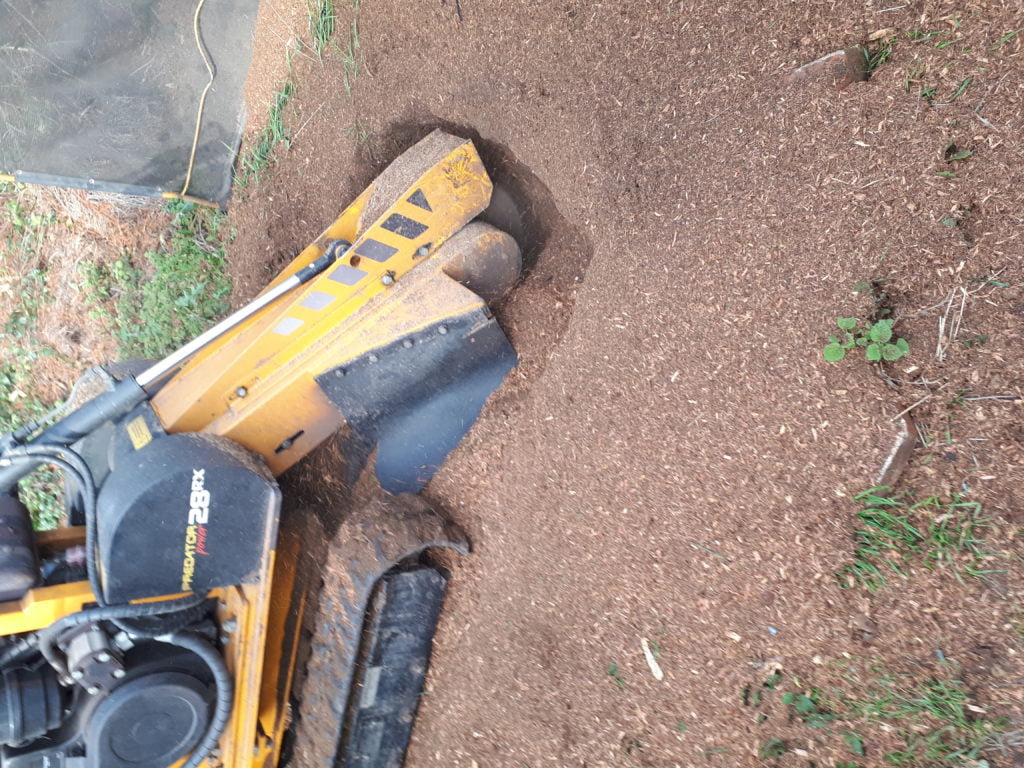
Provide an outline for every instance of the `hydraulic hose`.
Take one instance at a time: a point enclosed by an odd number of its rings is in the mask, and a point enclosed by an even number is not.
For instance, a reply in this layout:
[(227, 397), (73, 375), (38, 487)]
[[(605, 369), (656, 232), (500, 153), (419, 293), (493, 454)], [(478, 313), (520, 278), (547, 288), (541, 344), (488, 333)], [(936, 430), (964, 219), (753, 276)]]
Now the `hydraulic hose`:
[(216, 746), (230, 719), (233, 705), (234, 687), (230, 674), (219, 653), (208, 643), (192, 633), (177, 633), (156, 637), (157, 641), (174, 645), (189, 651), (200, 657), (209, 668), (214, 678), (216, 690), (216, 702), (213, 716), (200, 744), (196, 747), (182, 768), (197, 768)]
[(63, 617), (39, 632), (38, 643), (40, 652), (62, 677), (67, 677), (67, 669), (56, 648), (58, 637), (67, 630), (82, 624), (153, 616), (191, 608), (202, 603), (206, 599), (198, 595), (157, 602), (104, 606), (85, 610)]

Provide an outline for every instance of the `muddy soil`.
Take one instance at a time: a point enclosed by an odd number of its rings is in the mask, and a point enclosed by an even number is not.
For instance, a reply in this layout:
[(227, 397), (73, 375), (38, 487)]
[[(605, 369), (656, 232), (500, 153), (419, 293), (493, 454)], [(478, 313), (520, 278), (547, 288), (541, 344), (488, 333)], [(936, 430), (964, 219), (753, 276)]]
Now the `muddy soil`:
[[(315, 237), (390, 160), (436, 126), (475, 139), (497, 183), (525, 211), (520, 233), (529, 266), (523, 281), (498, 314), (523, 360), (427, 491), (470, 532), (476, 549), (454, 571), (408, 766), (543, 766), (835, 765), (843, 742), (786, 722), (759, 722), (740, 694), (775, 668), (811, 682), (833, 663), (875, 657), (896, 669), (930, 671), (940, 658), (955, 663), (979, 707), (1021, 729), (1020, 568), (1024, 451), (1021, 427), (1022, 259), (1022, 35), (998, 42), (1021, 24), (1015, 3), (797, 3), (765, 7), (743, 2), (502, 2), (498, 0), (368, 1), (339, 9), (335, 43), (320, 62), (305, 51), (293, 59), (296, 94), (285, 113), (293, 141), (262, 180), (231, 203), (238, 235), (231, 252), (239, 302), (261, 289), (272, 269)], [(834, 574), (852, 558), (856, 493), (872, 486), (909, 407), (922, 432), (901, 485), (919, 496), (958, 494), (986, 505), (991, 575), (960, 580), (950, 568), (918, 569), (879, 594), (840, 587)], [(892, 364), (824, 363), (820, 352), (838, 317), (873, 315), (879, 304), (857, 284), (878, 280), (912, 354)], [(284, 76), (281, 45), (302, 22), (301, 4), (267, 0), (249, 90), (250, 123), (258, 129), (274, 75)], [(900, 38), (869, 79), (838, 89), (821, 78), (786, 81), (791, 69), (892, 28)], [(657, 643), (664, 681), (651, 676), (640, 639)], [(788, 751), (776, 760), (758, 756), (763, 742), (785, 736)], [(863, 765), (881, 765), (881, 743), (870, 743)], [(357, 73), (346, 50), (358, 28)], [(993, 765), (1014, 765), (1012, 749), (991, 758)], [(912, 43), (915, 29), (942, 33)]]

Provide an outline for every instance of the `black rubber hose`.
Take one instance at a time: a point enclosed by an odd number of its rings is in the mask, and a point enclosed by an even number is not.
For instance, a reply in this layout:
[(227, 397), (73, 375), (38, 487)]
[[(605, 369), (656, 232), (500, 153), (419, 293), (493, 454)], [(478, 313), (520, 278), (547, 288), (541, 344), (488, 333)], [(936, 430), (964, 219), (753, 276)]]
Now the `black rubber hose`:
[(77, 480), (79, 495), (83, 501), (86, 523), (86, 560), (88, 579), (97, 601), (105, 606), (95, 562), (95, 551), (97, 535), (96, 502), (97, 496), (94, 478), (86, 462), (74, 450), (45, 446), (23, 446), (10, 451), (4, 458), (11, 460), (15, 463), (20, 460), (42, 464), (49, 463), (59, 467)]
[(0, 658), (0, 669), (17, 662), (21, 661), (25, 656), (38, 651), (38, 633), (33, 633), (22, 638), (6, 648)]
[(40, 652), (62, 677), (67, 677), (67, 671), (56, 649), (56, 643), (59, 636), (68, 629), (82, 624), (119, 619), (129, 619), (164, 614), (189, 609), (201, 603), (206, 599), (198, 594), (186, 597), (157, 602), (107, 606), (89, 609), (63, 617), (39, 632), (38, 644)]
[(182, 768), (197, 768), (216, 746), (230, 719), (233, 706), (234, 688), (231, 676), (220, 654), (208, 643), (196, 635), (189, 633), (176, 633), (172, 635), (157, 637), (157, 641), (174, 645), (189, 651), (200, 657), (209, 668), (214, 677), (216, 689), (216, 702), (213, 716), (201, 742), (194, 750)]
[(128, 633), (137, 637), (151, 638), (180, 632), (202, 620), (210, 610), (210, 606), (201, 603), (191, 608), (178, 610), (165, 616), (160, 615), (138, 619), (116, 619), (112, 620), (117, 627)]

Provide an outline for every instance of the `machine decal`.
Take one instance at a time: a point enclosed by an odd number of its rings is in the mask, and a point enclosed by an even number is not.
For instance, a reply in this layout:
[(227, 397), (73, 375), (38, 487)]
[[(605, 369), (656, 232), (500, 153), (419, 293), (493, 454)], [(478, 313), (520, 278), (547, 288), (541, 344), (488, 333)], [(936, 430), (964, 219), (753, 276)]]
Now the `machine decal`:
[(366, 238), (355, 247), (355, 253), (361, 256), (379, 262), (385, 262), (399, 250), (394, 247), (370, 238)]
[(152, 434), (143, 416), (139, 416), (128, 423), (126, 430), (128, 435), (135, 450), (140, 450), (152, 441)]
[(407, 202), (423, 209), (429, 212), (433, 211), (429, 203), (422, 190), (423, 189), (417, 189), (407, 198)]
[(380, 225), (385, 229), (395, 233), (408, 239), (415, 239), (428, 229), (426, 225), (402, 215), (398, 213), (394, 213)]
[(211, 495), (205, 488), (205, 469), (193, 469), (190, 499), (190, 507), (185, 537), (181, 587), (183, 591), (191, 591), (196, 565), (195, 557), (198, 555), (209, 556), (206, 548), (208, 519)]

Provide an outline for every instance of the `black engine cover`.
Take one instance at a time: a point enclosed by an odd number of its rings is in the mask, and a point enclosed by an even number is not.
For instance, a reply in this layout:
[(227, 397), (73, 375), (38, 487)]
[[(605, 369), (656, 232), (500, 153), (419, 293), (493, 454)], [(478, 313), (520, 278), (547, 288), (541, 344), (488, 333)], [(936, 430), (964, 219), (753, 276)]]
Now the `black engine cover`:
[(86, 736), (87, 765), (99, 768), (137, 768), (141, 766), (170, 766), (197, 744), (208, 724), (212, 705), (208, 689), (193, 677), (181, 673), (165, 672), (139, 678), (121, 686), (103, 700), (92, 714)]
[(212, 435), (190, 433), (159, 436), (143, 448), (119, 457), (116, 466), (102, 485), (98, 500), (98, 551), (106, 600), (116, 603), (183, 592), (207, 593), (208, 589), (256, 581), (263, 556), (274, 547), (280, 501), (278, 486), (264, 464), (233, 441)]

